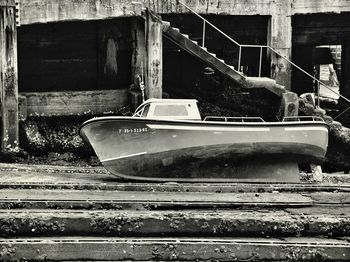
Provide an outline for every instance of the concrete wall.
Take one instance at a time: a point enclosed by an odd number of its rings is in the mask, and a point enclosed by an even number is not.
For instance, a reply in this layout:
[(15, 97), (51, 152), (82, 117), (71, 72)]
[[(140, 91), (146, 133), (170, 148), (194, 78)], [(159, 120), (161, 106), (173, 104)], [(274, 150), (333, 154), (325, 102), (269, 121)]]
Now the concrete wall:
[(88, 90), (123, 89), (129, 87), (131, 75), (131, 41), (130, 18), (118, 18), (113, 19), (94, 21), (82, 21), (41, 24), (23, 25), (18, 28), (18, 49), (19, 59), (18, 63), (19, 75), (19, 92), (26, 92), (62, 91), (69, 90), (79, 91)]
[[(239, 34), (235, 33), (233, 37), (241, 43), (258, 44), (269, 44), (285, 57), (292, 59), (292, 45), (305, 52), (305, 45), (328, 44), (348, 44), (350, 30), (348, 25), (350, 8), (349, 0), (247, 0), (243, 1), (237, 0), (181, 0), (192, 9), (207, 16), (216, 15), (216, 20), (224, 19), (229, 15), (236, 18), (253, 17), (258, 15), (269, 19), (268, 24), (264, 24), (267, 31), (265, 40), (257, 37), (258, 41), (245, 41), (240, 38)], [(20, 42), (19, 49), (20, 54), (34, 53), (34, 57), (22, 57), (19, 66), (22, 76), (28, 73), (31, 78), (36, 77), (30, 72), (31, 64), (36, 64), (35, 60), (46, 53), (26, 52), (25, 48), (31, 48), (29, 43), (21, 46), (22, 32), (26, 32), (26, 26), (41, 26), (35, 24), (42, 23), (76, 21), (100, 20), (118, 17), (127, 17), (134, 16), (139, 9), (140, 5), (133, 5), (131, 0), (74, 0), (70, 1), (60, 0), (20, 0), (20, 23), (24, 27), (19, 29)], [(300, 83), (291, 80), (291, 65), (277, 55), (271, 53), (269, 69), (269, 76), (288, 89), (301, 91), (305, 89), (302, 85), (309, 86), (309, 81), (301, 77)], [(95, 79), (88, 79), (80, 78), (79, 83), (74, 83), (75, 71), (64, 75), (68, 78), (70, 74), (73, 79), (61, 79), (57, 87), (47, 88), (51, 90), (60, 90), (68, 88), (74, 90), (88, 90), (97, 85), (109, 88), (115, 87), (118, 82), (107, 80), (103, 82), (99, 81), (101, 70), (93, 66), (87, 69), (91, 71), (88, 75)], [(175, 14), (185, 16), (188, 11), (174, 0), (138, 0), (142, 4), (147, 6), (154, 11), (169, 17)], [(103, 64), (95, 47), (88, 52), (95, 64)], [(197, 28), (192, 32), (188, 32), (192, 39), (199, 41), (201, 28)], [(221, 25), (225, 32), (229, 32), (231, 27), (236, 28), (240, 25), (234, 22)], [(231, 48), (224, 48), (222, 57), (229, 60), (236, 56), (224, 53)], [(31, 91), (31, 82), (26, 81), (25, 91)], [(38, 82), (47, 85), (42, 79), (33, 79), (33, 85)], [(191, 28), (195, 28), (197, 24), (201, 26), (200, 21), (195, 20)], [(52, 58), (43, 57), (42, 61), (48, 60), (53, 66), (55, 62), (51, 63)], [(303, 65), (303, 61), (295, 61), (309, 71), (307, 65)], [(74, 69), (74, 66), (65, 67), (64, 63), (59, 63), (64, 68)], [(130, 77), (128, 76), (122, 82), (124, 86)], [(183, 20), (179, 28), (185, 30)], [(78, 64), (76, 72), (83, 72)], [(78, 40), (76, 47), (83, 46)], [(250, 34), (254, 35), (254, 30), (248, 30)], [(210, 48), (210, 38), (206, 41)], [(220, 55), (221, 50), (213, 50)], [(50, 67), (44, 66), (50, 72)], [(0, 0), (4, 2), (9, 2), (9, 0)], [(73, 41), (66, 41), (71, 45)], [(300, 72), (295, 72), (296, 77)], [(96, 29), (90, 29), (90, 33)], [(87, 57), (83, 57), (79, 63)], [(25, 86), (20, 83), (21, 88)], [(38, 86), (34, 86), (37, 91)], [(84, 63), (85, 67), (89, 65)], [(61, 35), (65, 35), (64, 31)], [(55, 65), (51, 71), (55, 69)]]
[(304, 14), (325, 13), (335, 13), (350, 12), (350, 2), (347, 0), (293, 0), (293, 3), (292, 8), (293, 14)]
[[(246, 16), (261, 15), (270, 17), (268, 28), (267, 43), (285, 57), (291, 60), (292, 34), (292, 27), (291, 16), (298, 14), (306, 14), (337, 13), (350, 11), (349, 0), (322, 0), (318, 1), (302, 0), (248, 0), (244, 1), (236, 0), (197, 0), (187, 1), (183, 0), (184, 3), (197, 12), (203, 14)], [(74, 0), (70, 1), (60, 0), (20, 0), (20, 13), (19, 18), (22, 25), (63, 21), (105, 19), (118, 17), (133, 16), (138, 12), (141, 5), (135, 5), (131, 0)], [(276, 80), (277, 83), (283, 85), (288, 89), (292, 89), (291, 82), (291, 65), (278, 55), (271, 53), (270, 77)], [(186, 13), (190, 12), (175, 0), (139, 0), (140, 3), (147, 6), (156, 13), (165, 14), (173, 14)]]

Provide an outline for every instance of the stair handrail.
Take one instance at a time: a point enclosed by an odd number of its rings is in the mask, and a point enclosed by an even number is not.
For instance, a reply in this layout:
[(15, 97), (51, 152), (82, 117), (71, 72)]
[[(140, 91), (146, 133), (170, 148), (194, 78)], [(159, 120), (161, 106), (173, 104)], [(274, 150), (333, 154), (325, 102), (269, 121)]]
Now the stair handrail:
[[(303, 69), (287, 58), (281, 54), (276, 50), (270, 46), (268, 45), (259, 45), (241, 44), (232, 38), (213, 24), (187, 5), (178, 0), (176, 0), (176, 2), (183, 6), (191, 12), (202, 20), (203, 20), (203, 31), (202, 46), (204, 45), (205, 39), (205, 24), (209, 25), (217, 31), (239, 47), (238, 70), (240, 73), (242, 48), (244, 47), (251, 48), (260, 48), (259, 69), (259, 78), (261, 75), (262, 53), (262, 48), (266, 48), (270, 50), (274, 53), (282, 58), (290, 64), (308, 76), (319, 84), (320, 84), (325, 87), (329, 90), (345, 100), (346, 101), (350, 103), (350, 100), (338, 92), (335, 91), (330, 87)], [(318, 100), (319, 102), (319, 90), (317, 93)]]

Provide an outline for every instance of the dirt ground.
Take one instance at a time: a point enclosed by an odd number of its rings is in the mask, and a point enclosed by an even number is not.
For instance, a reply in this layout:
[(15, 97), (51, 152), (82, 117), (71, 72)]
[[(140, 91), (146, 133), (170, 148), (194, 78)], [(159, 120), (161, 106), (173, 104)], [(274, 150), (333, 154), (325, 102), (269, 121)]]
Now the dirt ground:
[(4, 154), (0, 156), (0, 162), (9, 163), (13, 163), (35, 165), (47, 165), (70, 166), (77, 166), (86, 167), (90, 166), (94, 167), (97, 166), (101, 166), (99, 159), (95, 156), (80, 156), (70, 152), (61, 153), (59, 152), (51, 152), (45, 155), (36, 156), (30, 155), (26, 152), (22, 150), (22, 151), (16, 154)]

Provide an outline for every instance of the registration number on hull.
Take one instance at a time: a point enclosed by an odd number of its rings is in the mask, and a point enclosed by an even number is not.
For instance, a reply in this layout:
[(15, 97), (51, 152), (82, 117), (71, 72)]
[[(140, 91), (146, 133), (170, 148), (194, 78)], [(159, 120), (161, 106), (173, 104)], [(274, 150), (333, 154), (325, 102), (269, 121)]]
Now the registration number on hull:
[(139, 133), (143, 133), (148, 132), (148, 128), (146, 127), (142, 127), (144, 128), (126, 128), (118, 129), (118, 133), (121, 134), (126, 134)]

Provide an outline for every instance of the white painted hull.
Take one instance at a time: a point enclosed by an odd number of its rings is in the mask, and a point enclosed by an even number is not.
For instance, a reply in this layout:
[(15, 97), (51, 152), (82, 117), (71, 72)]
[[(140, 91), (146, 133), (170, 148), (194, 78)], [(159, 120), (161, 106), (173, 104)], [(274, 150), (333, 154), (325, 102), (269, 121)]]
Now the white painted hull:
[(300, 122), (240, 123), (234, 123), (199, 121), (168, 121), (126, 117), (102, 117), (89, 120), (83, 124), (80, 133), (84, 140), (90, 143), (105, 168), (112, 173), (123, 177), (148, 180), (187, 181), (211, 181), (230, 180), (230, 176), (234, 173), (233, 169), (238, 170), (252, 162), (256, 163), (295, 162), (319, 162), (325, 157), (328, 141), (328, 129), (326, 124), (322, 122)]

